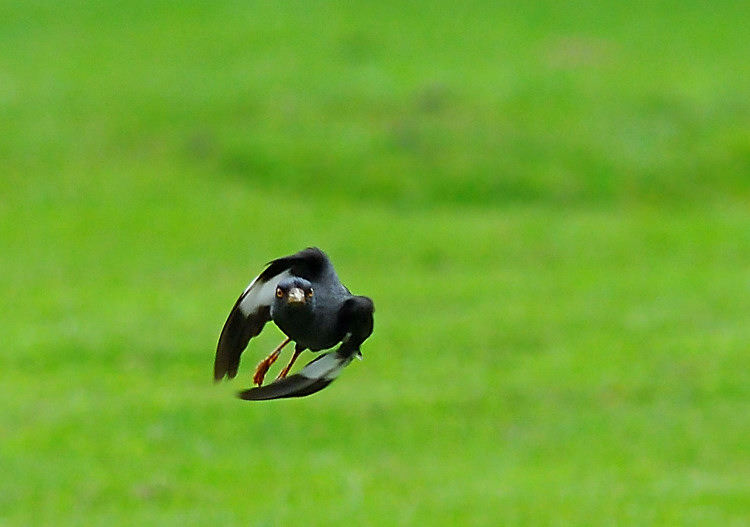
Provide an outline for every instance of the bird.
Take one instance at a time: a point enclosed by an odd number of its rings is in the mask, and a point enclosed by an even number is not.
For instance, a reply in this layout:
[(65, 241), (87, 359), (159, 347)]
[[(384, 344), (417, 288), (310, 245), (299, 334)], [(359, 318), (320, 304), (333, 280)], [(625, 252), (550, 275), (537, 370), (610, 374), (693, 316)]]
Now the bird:
[[(242, 354), (251, 339), (260, 334), (267, 322), (272, 321), (285, 335), (285, 339), (264, 359), (258, 363), (253, 376), (254, 387), (237, 394), (242, 400), (265, 400), (308, 396), (327, 387), (354, 358), (362, 358), (360, 347), (374, 330), (374, 303), (370, 297), (354, 295), (341, 282), (328, 256), (318, 247), (309, 247), (294, 254), (272, 260), (241, 294), (230, 312), (219, 337), (214, 363), (214, 380), (231, 379), (237, 375)], [(271, 384), (263, 385), (266, 373), (289, 342), (294, 342), (294, 352), (289, 362)], [(297, 373), (288, 375), (299, 355), (306, 350), (316, 352), (333, 348), (339, 343), (338, 349), (319, 355)]]

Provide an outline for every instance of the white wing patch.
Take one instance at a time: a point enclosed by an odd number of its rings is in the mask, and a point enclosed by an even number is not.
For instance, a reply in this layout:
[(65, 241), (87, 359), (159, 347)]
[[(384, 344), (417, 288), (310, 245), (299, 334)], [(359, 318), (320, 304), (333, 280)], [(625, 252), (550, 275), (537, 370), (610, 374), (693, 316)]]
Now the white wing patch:
[(329, 352), (319, 357), (304, 367), (299, 374), (309, 379), (323, 379), (331, 381), (338, 377), (343, 370), (351, 361), (353, 357), (343, 358), (336, 352)]
[(247, 317), (254, 313), (262, 306), (270, 306), (273, 302), (276, 288), (281, 281), (292, 276), (289, 270), (285, 270), (267, 281), (263, 282), (259, 280), (261, 275), (255, 278), (242, 294), (239, 301), (238, 306), (241, 312)]

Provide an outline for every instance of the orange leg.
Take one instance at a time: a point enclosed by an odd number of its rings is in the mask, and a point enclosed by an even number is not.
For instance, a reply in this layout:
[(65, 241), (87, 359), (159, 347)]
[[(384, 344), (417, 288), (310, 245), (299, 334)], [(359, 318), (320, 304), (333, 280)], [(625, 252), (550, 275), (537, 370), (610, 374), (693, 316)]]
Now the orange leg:
[(286, 377), (297, 358), (301, 354), (302, 350), (295, 349), (294, 353), (290, 361), (287, 365), (279, 374), (276, 379), (281, 379)]
[(258, 386), (262, 385), (265, 375), (270, 367), (278, 358), (282, 349), (292, 340), (288, 337), (280, 344), (264, 359), (257, 365), (253, 378), (253, 382)]

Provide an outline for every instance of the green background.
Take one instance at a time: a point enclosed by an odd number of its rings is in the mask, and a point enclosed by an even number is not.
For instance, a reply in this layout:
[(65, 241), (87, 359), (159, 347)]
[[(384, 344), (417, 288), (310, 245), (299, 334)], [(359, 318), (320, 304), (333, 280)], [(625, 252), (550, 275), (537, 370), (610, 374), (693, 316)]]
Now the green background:
[[(565, 2), (465, 2), (77, 1), (0, 1), (0, 292), (3, 336), (0, 354), (0, 525), (192, 525), (741, 526), (750, 523), (750, 322), (750, 14), (745, 1)], [(328, 251), (346, 285), (376, 301), (376, 333), (363, 345), (364, 361), (352, 363), (332, 387), (307, 399), (246, 404), (233, 393), (249, 386), (252, 366), (282, 338), (270, 328), (247, 351), (239, 379), (214, 386), (210, 376), (217, 337), (232, 303), (267, 261), (316, 244)]]

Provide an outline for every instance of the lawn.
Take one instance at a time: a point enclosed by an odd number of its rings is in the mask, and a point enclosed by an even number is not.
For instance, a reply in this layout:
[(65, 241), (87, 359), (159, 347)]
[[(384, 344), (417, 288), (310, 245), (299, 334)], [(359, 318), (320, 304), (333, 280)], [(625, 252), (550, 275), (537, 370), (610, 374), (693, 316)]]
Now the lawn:
[[(4, 342), (0, 358), (0, 525), (75, 526), (304, 525), (743, 526), (750, 522), (750, 354), (750, 137), (749, 14), (743, 2), (534, 2), (517, 6), (494, 2), (385, 2), (360, 5), (337, 2), (111, 2), (0, 2), (0, 276)], [(281, 338), (271, 327), (247, 350), (239, 378), (216, 386), (211, 379), (215, 342), (234, 300), (265, 262), (310, 245), (326, 249), (349, 288), (376, 301), (376, 330), (356, 360), (330, 388), (306, 399), (252, 403), (237, 400), (234, 392), (249, 386), (252, 368)]]

